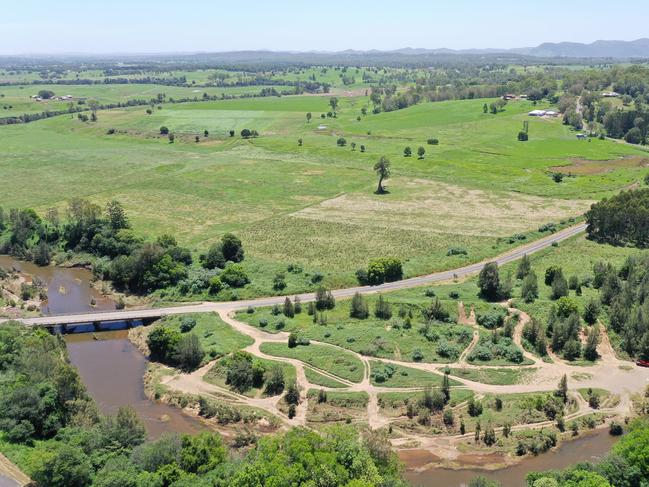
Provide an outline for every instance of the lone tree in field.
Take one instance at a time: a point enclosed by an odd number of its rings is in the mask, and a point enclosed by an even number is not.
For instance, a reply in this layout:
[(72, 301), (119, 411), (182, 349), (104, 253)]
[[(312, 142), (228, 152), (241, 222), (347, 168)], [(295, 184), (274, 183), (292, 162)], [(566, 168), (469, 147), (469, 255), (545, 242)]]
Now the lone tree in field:
[(411, 147), (408, 146), (404, 148), (404, 157), (410, 157), (412, 155), (412, 151)]
[(374, 166), (374, 170), (379, 177), (378, 186), (376, 192), (378, 194), (385, 194), (385, 189), (382, 182), (390, 177), (390, 162), (388, 158), (382, 155), (379, 160)]
[(332, 97), (331, 99), (330, 97), (329, 103), (331, 107), (334, 112), (337, 110), (338, 102), (338, 98), (336, 97)]
[(425, 152), (426, 152), (424, 147), (422, 146), (420, 146), (417, 151), (417, 152), (419, 159), (424, 159)]
[(306, 112), (306, 117), (307, 123), (311, 123), (310, 122), (312, 118), (312, 114), (313, 113), (309, 112), (307, 114)]

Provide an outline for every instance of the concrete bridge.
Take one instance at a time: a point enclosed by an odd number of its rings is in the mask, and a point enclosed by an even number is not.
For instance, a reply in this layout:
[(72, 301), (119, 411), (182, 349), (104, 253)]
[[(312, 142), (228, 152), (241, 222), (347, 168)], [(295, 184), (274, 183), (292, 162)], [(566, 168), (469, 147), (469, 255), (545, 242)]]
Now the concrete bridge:
[[(52, 326), (125, 321), (158, 319), (170, 315), (242, 310), (251, 307), (264, 307), (283, 303), (286, 296), (275, 296), (258, 299), (226, 302), (204, 302), (170, 307), (133, 310), (122, 310), (36, 317), (16, 320), (28, 326)], [(383, 284), (378, 286), (361, 286), (331, 291), (335, 298), (350, 298), (356, 293), (369, 294), (410, 288), (468, 277), (479, 273), (486, 263), (493, 261), (501, 266), (549, 247), (553, 244), (568, 239), (585, 231), (587, 224), (581, 223), (512, 250), (497, 257), (478, 263), (455, 269)], [(314, 301), (314, 293), (298, 294), (302, 302)]]

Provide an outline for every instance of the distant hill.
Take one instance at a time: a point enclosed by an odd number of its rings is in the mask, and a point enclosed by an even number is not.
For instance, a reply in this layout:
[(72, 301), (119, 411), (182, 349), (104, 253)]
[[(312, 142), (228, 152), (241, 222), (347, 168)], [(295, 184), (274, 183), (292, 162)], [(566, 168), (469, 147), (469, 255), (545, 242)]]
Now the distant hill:
[(533, 48), (514, 49), (510, 52), (540, 57), (562, 57), (585, 58), (649, 58), (649, 38), (644, 38), (632, 41), (599, 40), (589, 44), (567, 42), (555, 43), (545, 43)]
[(92, 55), (84, 54), (50, 55), (0, 56), (0, 66), (18, 67), (31, 64), (36, 58), (40, 62), (53, 63), (91, 60), (99, 64), (122, 61), (136, 62), (213, 63), (237, 67), (262, 66), (270, 69), (276, 64), (300, 66), (319, 64), (333, 64), (353, 66), (362, 64), (368, 66), (432, 66), (460, 62), (470, 64), (483, 64), (487, 62), (502, 64), (512, 64), (524, 62), (562, 64), (604, 62), (638, 59), (649, 59), (649, 37), (632, 41), (599, 40), (589, 44), (572, 42), (544, 43), (538, 46), (508, 49), (488, 48), (460, 49), (437, 48), (433, 49), (408, 47), (392, 50), (357, 50), (351, 49), (340, 51), (281, 51), (259, 50), (217, 52), (126, 54), (112, 54)]

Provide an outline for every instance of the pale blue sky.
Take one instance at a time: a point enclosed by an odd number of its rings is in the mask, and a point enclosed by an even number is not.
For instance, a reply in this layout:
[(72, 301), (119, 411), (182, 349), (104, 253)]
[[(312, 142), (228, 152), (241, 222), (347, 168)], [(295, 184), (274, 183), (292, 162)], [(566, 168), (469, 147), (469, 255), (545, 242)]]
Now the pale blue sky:
[(574, 2), (563, 0), (534, 0), (525, 2), (505, 0), (458, 0), (448, 1), (426, 0), (335, 0), (317, 1), (279, 0), (269, 1), (173, 0), (0, 0), (0, 54), (49, 53), (83, 53), (217, 51), (254, 49), (291, 50), (394, 49), (403, 47), (500, 48), (532, 46), (547, 41), (591, 42), (598, 39), (616, 39), (629, 40), (649, 36), (649, 0), (631, 0), (618, 4), (597, 0)]

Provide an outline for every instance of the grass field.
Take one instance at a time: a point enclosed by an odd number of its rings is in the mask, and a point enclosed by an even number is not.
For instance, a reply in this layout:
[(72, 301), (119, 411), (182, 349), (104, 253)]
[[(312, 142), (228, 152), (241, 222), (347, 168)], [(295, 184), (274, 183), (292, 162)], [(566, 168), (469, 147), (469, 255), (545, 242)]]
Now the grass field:
[[(412, 387), (441, 386), (442, 382), (442, 376), (417, 369), (389, 364), (380, 361), (370, 360), (371, 368), (371, 381), (373, 385), (384, 387)], [(460, 385), (457, 381), (450, 379), (450, 386)], [(389, 373), (386, 374), (386, 368)]]
[[(644, 175), (646, 151), (606, 140), (579, 141), (559, 120), (530, 119), (530, 142), (520, 144), (515, 137), (532, 105), (527, 102), (511, 103), (498, 115), (482, 114), (483, 100), (424, 103), (398, 111), (365, 116), (357, 121), (361, 108), (371, 105), (365, 96), (342, 96), (336, 118), (319, 118), (330, 109), (327, 96), (291, 96), (163, 105), (148, 116), (142, 107), (101, 111), (97, 123), (85, 123), (67, 115), (19, 126), (0, 127), (4, 147), (0, 157), (0, 177), (13, 182), (0, 195), (0, 205), (8, 207), (63, 208), (70, 197), (83, 196), (101, 204), (114, 197), (124, 204), (138, 233), (148, 236), (169, 232), (198, 253), (229, 230), (243, 239), (247, 257), (244, 264), (254, 280), (238, 294), (242, 297), (272, 293), (272, 277), (291, 263), (301, 264), (305, 273), (288, 276), (286, 294), (311, 289), (309, 274), (324, 273), (326, 285), (337, 287), (354, 283), (353, 273), (374, 257), (392, 255), (402, 259), (406, 276), (418, 275), (480, 260), (513, 247), (520, 241), (508, 239), (516, 233), (532, 238), (541, 223), (565, 221), (582, 213), (591, 202), (640, 180)], [(116, 100), (164, 92), (169, 96), (179, 96), (172, 87), (137, 85), (70, 86), (81, 95)], [(380, 154), (391, 158), (393, 176), (388, 182), (389, 195), (374, 195), (376, 178), (371, 168)], [(559, 166), (591, 167), (557, 185), (548, 175)], [(404, 146), (427, 148), (425, 158), (403, 157)], [(259, 139), (243, 140), (238, 135), (243, 127), (260, 131)], [(174, 145), (158, 133), (163, 124), (178, 136)], [(24, 96), (18, 87), (0, 87), (0, 92)], [(450, 247), (463, 247), (468, 255), (447, 255)], [(347, 140), (346, 147), (337, 147), (336, 140), (343, 135)], [(440, 138), (437, 146), (425, 144), (430, 137)], [(306, 123), (305, 112), (313, 113), (312, 123)], [(194, 89), (178, 88), (183, 93)]]
[(292, 358), (300, 360), (319, 369), (326, 371), (338, 377), (357, 383), (362, 381), (364, 368), (360, 360), (350, 353), (340, 349), (323, 345), (312, 344), (307, 346), (299, 346), (291, 349), (287, 345), (279, 343), (263, 343), (260, 348), (262, 352), (272, 356)]
[(347, 387), (346, 385), (340, 382), (330, 378), (307, 366), (303, 368), (307, 379), (311, 384), (318, 385), (325, 387), (334, 388), (340, 388)]
[(512, 368), (492, 369), (479, 369), (457, 368), (451, 368), (451, 376), (456, 376), (465, 379), (486, 384), (505, 385), (524, 383), (526, 378), (533, 374), (533, 369), (516, 369)]
[[(148, 101), (156, 98), (160, 94), (166, 95), (164, 100), (168, 101), (188, 98), (200, 100), (205, 92), (210, 96), (234, 96), (246, 94), (259, 94), (263, 87), (257, 86), (229, 87), (182, 87), (151, 84), (66, 85), (37, 85), (0, 86), (0, 117), (18, 116), (27, 113), (68, 110), (70, 103), (76, 108), (87, 108), (88, 104), (79, 104), (79, 101), (95, 100), (101, 104), (109, 104), (126, 103), (132, 100), (143, 100)], [(52, 100), (35, 101), (30, 95), (37, 95), (40, 90), (48, 90), (54, 92), (56, 96), (72, 95), (72, 100)], [(274, 86), (279, 91), (289, 88), (284, 86)], [(144, 112), (148, 106), (141, 106), (139, 111)]]
[[(271, 308), (258, 309), (252, 314), (241, 312), (236, 315), (238, 319), (271, 332), (279, 326), (288, 331), (294, 331), (310, 339), (329, 343), (370, 356), (408, 361), (413, 361), (413, 354), (417, 351), (421, 352), (423, 362), (452, 362), (471, 341), (472, 332), (469, 326), (439, 323), (432, 326), (432, 331), (426, 336), (420, 331), (424, 323), (420, 307), (430, 304), (431, 298), (422, 299), (390, 294), (385, 295), (392, 307), (393, 317), (388, 320), (377, 319), (373, 315), (364, 320), (349, 318), (350, 300), (340, 301), (335, 308), (326, 312), (326, 324), (314, 324), (312, 318), (305, 311), (290, 319), (282, 315), (274, 316)], [(456, 317), (457, 302), (449, 300), (444, 303), (451, 317)], [(368, 296), (367, 301), (371, 312), (378, 298), (374, 296)], [(412, 315), (410, 327), (406, 323), (406, 317), (399, 317), (400, 310), (406, 315), (410, 312)], [(410, 292), (410, 296), (423, 295), (423, 289)], [(444, 354), (443, 349), (448, 349), (450, 353)]]
[(195, 320), (196, 324), (191, 332), (197, 335), (203, 348), (207, 353), (206, 360), (233, 352), (244, 348), (253, 343), (253, 341), (250, 337), (235, 330), (229, 325), (224, 322), (215, 314), (196, 313), (198, 314), (178, 315), (168, 316), (159, 321), (166, 326), (180, 331), (180, 324), (184, 318), (191, 318)]
[[(231, 387), (226, 382), (226, 370), (221, 361), (217, 361), (205, 375), (203, 379), (207, 382), (227, 389)], [(267, 371), (278, 364), (282, 369), (284, 374), (285, 384), (288, 384), (295, 381), (296, 377), (296, 371), (293, 365), (281, 362), (282, 361), (269, 360), (257, 357), (254, 357), (253, 360), (262, 364)], [(244, 395), (251, 397), (261, 397), (265, 395), (265, 392), (263, 388), (252, 387), (252, 388), (244, 392)]]

